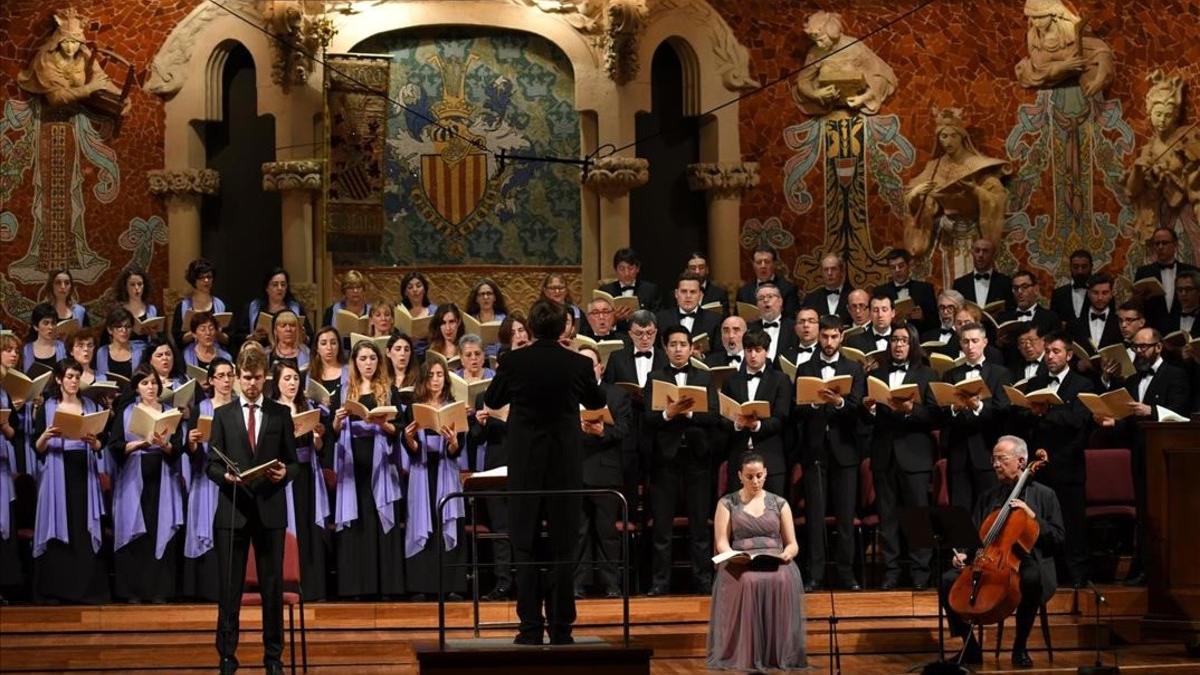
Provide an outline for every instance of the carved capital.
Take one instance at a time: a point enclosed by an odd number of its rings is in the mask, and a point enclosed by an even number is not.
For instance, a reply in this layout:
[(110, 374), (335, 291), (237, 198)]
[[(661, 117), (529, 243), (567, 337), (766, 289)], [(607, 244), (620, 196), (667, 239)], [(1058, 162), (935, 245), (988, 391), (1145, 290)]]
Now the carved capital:
[(212, 195), (218, 192), (220, 184), (219, 172), (212, 169), (192, 169), (170, 169), (152, 170), (147, 172), (150, 193), (167, 199), (178, 199), (197, 198), (202, 195)]
[(310, 190), (315, 191), (321, 189), (324, 169), (324, 161), (315, 159), (268, 162), (262, 164), (263, 182), (263, 190), (270, 191)]
[[(290, 289), (297, 300), (307, 309), (309, 314), (313, 313), (315, 308), (318, 312), (321, 305), (318, 286), (314, 283), (308, 282), (294, 282), (290, 284)], [(311, 316), (307, 318), (311, 321), (313, 317)]]
[(606, 10), (606, 22), (605, 67), (607, 75), (616, 83), (623, 84), (636, 77), (639, 67), (637, 52), (639, 39), (644, 30), (647, 10), (644, 0), (610, 0)]
[(757, 162), (700, 163), (689, 165), (687, 175), (690, 188), (696, 191), (712, 191), (716, 197), (730, 197), (739, 196), (742, 192), (759, 184), (759, 166)]
[(643, 158), (610, 156), (596, 160), (584, 181), (585, 186), (606, 198), (614, 198), (625, 196), (632, 189), (646, 184), (649, 179), (648, 161)]
[(323, 15), (320, 2), (314, 4), (289, 0), (263, 0), (266, 25), (273, 38), (271, 42), (274, 58), (272, 65), (272, 80), (286, 91), (292, 86), (305, 84), (315, 68), (314, 54), (323, 53), (336, 31), (330, 18)]

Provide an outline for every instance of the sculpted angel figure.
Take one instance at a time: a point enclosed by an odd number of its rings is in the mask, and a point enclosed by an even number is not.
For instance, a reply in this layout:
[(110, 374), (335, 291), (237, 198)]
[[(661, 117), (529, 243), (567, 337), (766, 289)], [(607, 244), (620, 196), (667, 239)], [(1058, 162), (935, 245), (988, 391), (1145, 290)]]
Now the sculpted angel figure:
[(96, 61), (93, 52), (86, 44), (84, 33), (85, 19), (70, 7), (65, 13), (53, 15), (57, 27), (52, 35), (40, 45), (28, 68), (18, 74), (18, 85), (28, 92), (43, 95), (50, 106), (60, 106), (83, 102), (97, 92), (106, 91), (118, 96), (122, 92), (109, 78)]
[(952, 277), (969, 269), (971, 242), (980, 237), (999, 244), (1005, 218), (1007, 194), (1001, 179), (1012, 173), (1011, 163), (983, 155), (974, 146), (968, 134), (960, 109), (934, 109), (937, 143), (932, 156), (923, 169), (907, 186), (905, 197), (906, 208), (904, 240), (906, 248), (917, 258), (926, 257), (939, 242), (943, 246), (946, 271)]
[(1016, 77), (1023, 87), (1035, 89), (1050, 88), (1065, 80), (1077, 77), (1082, 91), (1087, 98), (1106, 90), (1112, 80), (1114, 71), (1112, 50), (1102, 39), (1082, 35), (1087, 22), (1061, 0), (1026, 0), (1024, 13), (1028, 20), (1027, 40), (1028, 56), (1016, 65)]
[(1189, 206), (1193, 209), (1195, 221), (1200, 222), (1200, 131), (1193, 125), (1181, 129), (1179, 125), (1184, 85), (1182, 76), (1178, 73), (1168, 76), (1156, 69), (1146, 77), (1151, 86), (1145, 97), (1145, 104), (1152, 131), (1125, 177), (1126, 192), (1136, 208), (1135, 225), (1143, 240), (1148, 239), (1161, 221), (1163, 210), (1174, 211)]
[(892, 68), (863, 43), (844, 33), (841, 17), (836, 13), (817, 11), (808, 18), (804, 30), (813, 44), (806, 55), (805, 67), (793, 82), (793, 98), (804, 113), (814, 116), (824, 115), (836, 109), (848, 109), (870, 115), (877, 114), (885, 101), (897, 88), (897, 78)]

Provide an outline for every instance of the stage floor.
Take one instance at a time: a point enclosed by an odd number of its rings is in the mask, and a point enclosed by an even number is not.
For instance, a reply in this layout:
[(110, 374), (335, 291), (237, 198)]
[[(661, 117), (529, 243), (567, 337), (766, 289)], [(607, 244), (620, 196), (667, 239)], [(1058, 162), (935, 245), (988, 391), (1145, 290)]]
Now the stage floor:
[[(212, 672), (216, 659), (213, 645), (214, 605), (111, 605), (96, 607), (61, 606), (49, 607), (13, 606), (0, 608), (0, 672), (101, 672), (105, 671)], [(436, 603), (330, 603), (306, 604), (309, 671), (329, 673), (416, 673), (413, 643), (436, 640), (437, 610)], [(1144, 589), (1105, 588), (1110, 602), (1097, 625), (1089, 592), (1060, 591), (1048, 606), (1055, 661), (1051, 670), (1040, 631), (1035, 628), (1029, 647), (1040, 672), (1066, 672), (1094, 661), (1092, 648), (1098, 638), (1106, 664), (1113, 661), (1115, 651), (1123, 670), (1137, 672), (1200, 673), (1200, 661), (1188, 659), (1179, 643), (1143, 644), (1141, 629), (1146, 599)], [(935, 657), (937, 650), (936, 594), (928, 591), (835, 593), (843, 673), (900, 673)], [(653, 648), (652, 673), (703, 673), (709, 601), (707, 597), (632, 598), (633, 643)], [(576, 635), (620, 642), (620, 600), (581, 600)], [(828, 670), (830, 595), (821, 593), (807, 596), (808, 652), (815, 672)], [(258, 608), (245, 608), (240, 660), (251, 672), (261, 661)], [(448, 637), (454, 640), (472, 639), (470, 602), (447, 605)], [(987, 631), (985, 672), (1010, 672), (1011, 621), (997, 662), (993, 654), (995, 631)], [(482, 621), (492, 623), (516, 620), (514, 604), (482, 603)], [(480, 636), (504, 641), (514, 634), (509, 627), (484, 627)], [(285, 635), (285, 663), (289, 659)]]

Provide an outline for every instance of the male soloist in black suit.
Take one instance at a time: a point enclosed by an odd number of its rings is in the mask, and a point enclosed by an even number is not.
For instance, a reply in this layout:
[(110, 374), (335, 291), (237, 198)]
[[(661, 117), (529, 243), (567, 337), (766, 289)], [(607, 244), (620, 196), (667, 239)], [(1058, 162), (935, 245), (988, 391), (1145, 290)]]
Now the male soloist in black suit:
[(790, 418), (793, 396), (793, 387), (787, 376), (780, 370), (768, 366), (767, 348), (770, 338), (763, 332), (748, 332), (743, 339), (745, 367), (724, 383), (722, 393), (741, 404), (753, 400), (769, 402), (770, 417), (751, 420), (747, 419), (734, 423), (722, 418), (721, 423), (728, 440), (728, 485), (731, 492), (737, 484), (736, 477), (743, 454), (753, 451), (763, 456), (767, 477), (766, 489), (776, 495), (786, 494), (787, 458), (784, 443), (785, 426)]
[(977, 239), (972, 246), (972, 254), (974, 270), (955, 279), (952, 288), (962, 294), (966, 300), (984, 307), (988, 304), (999, 301), (1005, 301), (1005, 309), (1014, 306), (1011, 278), (993, 268), (996, 248), (994, 243), (986, 239)]
[(809, 576), (806, 588), (815, 589), (824, 584), (826, 560), (824, 529), (827, 499), (832, 499), (838, 530), (835, 556), (840, 584), (853, 590), (861, 588), (853, 574), (852, 564), (854, 543), (853, 530), (860, 458), (857, 443), (857, 430), (860, 425), (859, 410), (865, 394), (864, 370), (856, 363), (840, 356), (842, 325), (840, 317), (828, 315), (820, 319), (819, 354), (797, 368), (797, 377), (816, 377), (825, 380), (844, 375), (852, 376), (852, 388), (845, 397), (826, 389), (823, 404), (798, 404), (795, 409), (806, 502)]
[[(532, 490), (581, 489), (582, 483), (579, 405), (596, 410), (607, 403), (588, 358), (556, 343), (565, 326), (565, 308), (552, 301), (543, 299), (535, 302), (529, 313), (529, 328), (536, 341), (530, 346), (503, 354), (497, 372), (485, 396), (485, 404), (494, 410), (510, 404), (505, 451), (509, 459), (508, 488), (513, 491)], [(517, 608), (520, 624), (516, 644), (542, 644), (544, 628), (548, 622), (551, 645), (572, 643), (571, 630), (575, 618), (574, 567), (557, 563), (546, 581), (542, 580), (535, 565), (520, 565), (517, 574)], [(555, 562), (571, 561), (577, 547), (582, 498), (576, 496), (510, 498), (510, 536), (516, 563), (535, 561), (534, 548), (542, 520), (546, 519), (552, 558)], [(545, 602), (545, 619), (541, 610)]]
[(1068, 329), (1071, 339), (1092, 353), (1099, 349), (1122, 342), (1122, 337), (1117, 314), (1111, 307), (1113, 294), (1113, 279), (1105, 274), (1096, 274), (1088, 280), (1088, 305), (1082, 317), (1069, 325)]
[[(929, 383), (936, 378), (934, 371), (924, 364), (915, 325), (900, 323), (891, 332), (888, 355), (872, 375), (887, 383), (890, 388), (913, 384), (918, 386), (916, 398), (893, 401), (890, 407), (887, 402), (868, 399), (864, 407), (865, 415), (872, 428), (869, 446), (880, 524), (884, 568), (883, 591), (895, 588), (900, 584), (901, 540), (899, 525), (900, 507), (928, 506), (930, 484), (936, 451), (933, 435), (935, 406), (929, 392)], [(931, 551), (909, 548), (910, 579), (915, 588), (922, 589), (929, 586)]]
[(222, 451), (243, 470), (275, 459), (281, 463), (267, 471), (267, 475), (243, 484), (214, 454), (210, 454), (205, 473), (220, 487), (215, 520), (215, 546), (222, 565), (231, 565), (221, 571), (219, 610), (216, 643), (222, 673), (233, 673), (238, 667), (236, 656), (239, 634), (239, 616), (249, 545), (254, 545), (262, 605), (264, 663), (267, 673), (281, 673), (284, 533), (287, 525), (286, 483), (299, 475), (291, 410), (261, 395), (266, 372), (266, 356), (250, 350), (239, 358), (237, 374), (243, 394), (214, 412), (210, 445)]
[(920, 332), (936, 328), (939, 322), (936, 301), (936, 293), (932, 284), (911, 278), (911, 255), (906, 249), (892, 249), (887, 256), (887, 261), (891, 274), (891, 280), (875, 287), (874, 291), (889, 296), (895, 303), (905, 299), (912, 299), (914, 306), (909, 315), (896, 317), (915, 325)]
[(715, 346), (720, 336), (721, 315), (700, 308), (702, 278), (690, 272), (685, 272), (678, 278), (674, 293), (675, 307), (662, 310), (657, 314), (657, 324), (661, 326), (681, 325), (687, 328), (694, 340), (705, 334), (709, 340), (709, 349)]
[(1069, 283), (1055, 288), (1051, 295), (1050, 308), (1068, 324), (1083, 316), (1088, 305), (1087, 296), (1087, 280), (1093, 275), (1093, 261), (1091, 253), (1082, 249), (1071, 252), (1069, 263), (1071, 279)]
[[(613, 268), (616, 275), (615, 281), (602, 285), (599, 289), (615, 297), (624, 296), (633, 296), (639, 300), (639, 308), (657, 312), (660, 308), (660, 293), (656, 284), (640, 279), (640, 259), (636, 251), (631, 248), (622, 248), (615, 253), (613, 259)], [(623, 332), (628, 329), (629, 312), (619, 311), (615, 314), (616, 330)]]

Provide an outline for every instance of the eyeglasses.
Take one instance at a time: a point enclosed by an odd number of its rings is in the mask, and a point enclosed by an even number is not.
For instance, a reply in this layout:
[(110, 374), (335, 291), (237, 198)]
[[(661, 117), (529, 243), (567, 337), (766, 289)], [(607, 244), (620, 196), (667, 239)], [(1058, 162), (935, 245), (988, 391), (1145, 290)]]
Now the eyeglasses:
[(952, 304), (944, 304), (936, 306), (939, 311), (950, 311), (957, 310), (959, 306)]
[(566, 291), (567, 287), (564, 285), (550, 285), (545, 287), (545, 291), (558, 292)]
[(656, 330), (629, 330), (629, 335), (634, 338), (653, 338), (656, 334)]
[(992, 457), (991, 462), (992, 466), (1003, 464), (1013, 459), (1013, 455), (1009, 455), (997, 455)]
[(589, 316), (604, 316), (614, 314), (613, 310), (609, 309), (597, 309), (591, 310), (588, 313)]
[(1024, 284), (1014, 284), (1011, 288), (1015, 291), (1020, 291), (1036, 287), (1034, 284), (1026, 283)]
[(900, 335), (893, 335), (889, 338), (892, 343), (909, 344), (910, 340), (908, 336)]
[(1131, 348), (1136, 351), (1145, 351), (1150, 349), (1159, 345), (1159, 342), (1152, 343), (1132, 343)]

